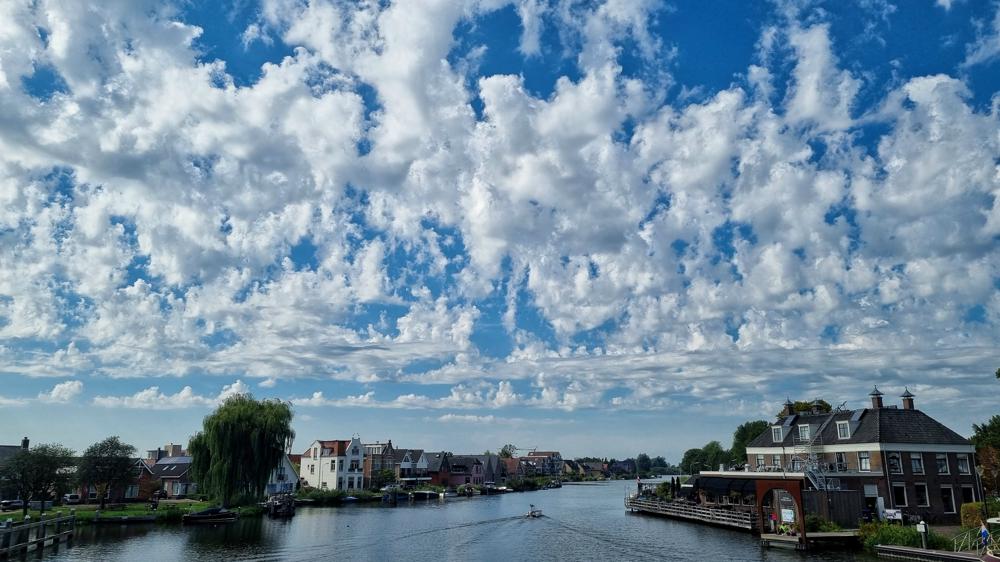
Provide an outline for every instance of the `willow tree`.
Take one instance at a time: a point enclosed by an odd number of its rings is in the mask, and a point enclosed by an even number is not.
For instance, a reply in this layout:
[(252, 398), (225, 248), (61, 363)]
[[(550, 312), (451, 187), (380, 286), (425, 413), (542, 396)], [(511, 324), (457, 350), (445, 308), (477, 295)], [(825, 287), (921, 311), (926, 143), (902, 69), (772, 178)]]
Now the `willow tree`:
[(189, 443), (189, 452), (192, 457), (192, 474), (201, 491), (219, 499), (225, 507), (237, 496), (247, 495), (257, 498), (264, 494), (271, 472), (279, 465), (291, 444), (295, 434), (291, 428), (292, 412), (289, 404), (276, 400), (256, 400), (249, 394), (240, 394), (229, 397), (213, 412), (204, 419), (203, 430), (194, 436)]

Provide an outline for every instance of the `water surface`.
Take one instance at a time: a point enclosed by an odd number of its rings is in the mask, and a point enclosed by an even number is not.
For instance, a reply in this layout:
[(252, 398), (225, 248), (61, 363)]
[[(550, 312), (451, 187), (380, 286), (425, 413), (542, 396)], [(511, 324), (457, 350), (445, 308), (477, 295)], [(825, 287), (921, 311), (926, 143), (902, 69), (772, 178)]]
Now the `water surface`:
[[(301, 508), (292, 520), (245, 519), (234, 524), (215, 527), (190, 527), (158, 525), (83, 527), (72, 547), (47, 552), (42, 558), (48, 561), (149, 561), (395, 560), (417, 561), (426, 560), (668, 560), (829, 561), (874, 560), (860, 553), (824, 552), (805, 555), (792, 551), (760, 548), (758, 540), (748, 534), (624, 511), (624, 482), (567, 485), (560, 489), (485, 497), (424, 501), (393, 507), (363, 505), (333, 508)], [(543, 509), (545, 516), (537, 520), (523, 518), (531, 502)]]

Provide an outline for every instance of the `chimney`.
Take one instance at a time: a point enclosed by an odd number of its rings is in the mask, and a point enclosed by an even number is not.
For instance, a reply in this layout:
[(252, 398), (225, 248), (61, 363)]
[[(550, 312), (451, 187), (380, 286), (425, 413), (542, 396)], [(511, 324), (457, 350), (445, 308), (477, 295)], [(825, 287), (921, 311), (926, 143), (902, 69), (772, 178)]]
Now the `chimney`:
[(24, 450), (28, 450), (30, 442), (28, 437), (25, 436), (22, 440), (21, 444), (21, 448)]
[(914, 395), (905, 387), (904, 392), (901, 396), (902, 400), (902, 406), (904, 410), (915, 410), (914, 401)]
[(883, 408), (883, 398), (882, 400), (883, 393), (879, 391), (876, 384), (873, 390), (869, 395), (871, 398), (872, 409), (879, 409)]
[(784, 406), (782, 413), (783, 416), (789, 416), (794, 414), (794, 403), (790, 399), (786, 397), (786, 401), (783, 406)]

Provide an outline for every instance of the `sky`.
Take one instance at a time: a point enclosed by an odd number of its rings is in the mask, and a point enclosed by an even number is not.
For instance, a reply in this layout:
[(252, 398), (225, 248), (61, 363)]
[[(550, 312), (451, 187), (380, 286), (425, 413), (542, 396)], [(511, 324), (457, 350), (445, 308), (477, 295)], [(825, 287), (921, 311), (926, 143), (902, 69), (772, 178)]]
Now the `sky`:
[(1000, 2), (969, 0), (738, 1), (570, 0), (237, 0), (205, 2), (11, 0), (0, 3), (0, 443), (59, 442), (77, 449), (116, 434), (142, 451), (187, 440), (221, 399), (242, 392), (292, 403), (297, 451), (317, 439), (391, 440), (398, 446), (470, 453), (514, 445), (561, 450), (565, 456), (663, 455), (676, 462), (684, 450), (717, 438), (726, 446), (739, 422), (772, 418), (787, 397), (861, 408), (875, 383), (893, 404), (907, 386), (919, 407), (962, 434), (997, 411), (1000, 323)]

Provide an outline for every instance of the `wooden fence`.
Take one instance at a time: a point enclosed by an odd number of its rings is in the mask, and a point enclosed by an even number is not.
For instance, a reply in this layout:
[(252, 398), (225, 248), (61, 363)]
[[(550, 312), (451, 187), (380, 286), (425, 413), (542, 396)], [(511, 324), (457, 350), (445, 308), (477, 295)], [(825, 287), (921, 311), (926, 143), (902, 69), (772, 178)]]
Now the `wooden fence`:
[(15, 523), (10, 519), (0, 523), (0, 557), (7, 557), (14, 554), (43, 548), (47, 545), (57, 545), (63, 540), (70, 540), (75, 532), (76, 518), (75, 510), (71, 510), (69, 515), (64, 515), (60, 512), (51, 515), (43, 513), (36, 522), (28, 515), (23, 522)]
[(635, 511), (655, 514), (675, 518), (749, 531), (754, 531), (756, 527), (756, 516), (754, 512), (706, 507), (646, 498), (626, 497), (625, 502), (626, 508)]

